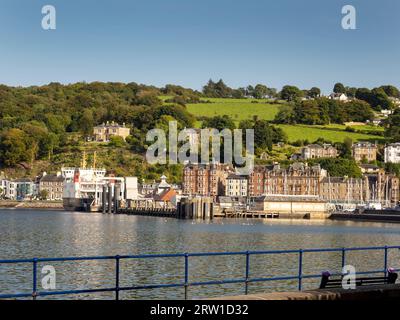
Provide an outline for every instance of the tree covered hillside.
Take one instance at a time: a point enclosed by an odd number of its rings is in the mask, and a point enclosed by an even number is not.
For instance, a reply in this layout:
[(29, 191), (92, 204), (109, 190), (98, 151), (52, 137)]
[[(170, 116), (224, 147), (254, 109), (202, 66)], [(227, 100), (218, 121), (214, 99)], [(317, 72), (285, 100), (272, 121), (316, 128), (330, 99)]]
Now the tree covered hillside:
[[(176, 119), (181, 127), (192, 127), (195, 118), (188, 112), (184, 106), (172, 103), (163, 103), (158, 97), (161, 93), (159, 89), (134, 83), (125, 84), (119, 83), (79, 83), (68, 85), (53, 83), (45, 86), (37, 87), (17, 88), (0, 85), (0, 167), (24, 166), (29, 171), (36, 160), (53, 160), (57, 154), (71, 151), (71, 147), (84, 141), (85, 136), (91, 135), (94, 125), (109, 121), (124, 123), (131, 128), (131, 136), (127, 140), (126, 148), (139, 154), (144, 152), (146, 147), (145, 136), (147, 131), (169, 120)], [(82, 151), (82, 147), (75, 148), (75, 152)], [(71, 138), (79, 136), (78, 142)], [(80, 157), (79, 153), (74, 158)]]

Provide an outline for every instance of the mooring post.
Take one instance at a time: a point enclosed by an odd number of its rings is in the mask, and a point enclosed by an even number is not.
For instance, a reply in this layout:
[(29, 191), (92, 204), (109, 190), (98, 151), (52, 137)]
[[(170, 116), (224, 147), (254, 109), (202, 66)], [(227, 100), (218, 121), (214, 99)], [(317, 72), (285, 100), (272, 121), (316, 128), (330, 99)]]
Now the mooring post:
[(120, 190), (120, 186), (119, 185), (115, 185), (114, 190), (114, 213), (116, 214), (118, 213), (119, 205)]
[(106, 208), (107, 202), (107, 186), (108, 185), (104, 184), (102, 190), (102, 212), (104, 215), (107, 211), (107, 206)]
[(109, 184), (108, 189), (108, 213), (111, 214), (112, 212), (113, 201), (112, 200), (113, 195), (112, 192), (112, 186), (113, 185)]

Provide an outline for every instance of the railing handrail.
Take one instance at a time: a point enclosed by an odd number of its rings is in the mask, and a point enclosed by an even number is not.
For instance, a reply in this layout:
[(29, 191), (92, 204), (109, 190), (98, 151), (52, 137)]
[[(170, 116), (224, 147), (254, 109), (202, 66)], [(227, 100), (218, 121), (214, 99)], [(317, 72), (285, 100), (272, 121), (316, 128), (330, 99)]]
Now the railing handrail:
[(319, 248), (299, 249), (277, 250), (234, 251), (212, 252), (174, 253), (146, 254), (124, 255), (91, 256), (64, 257), (48, 258), (11, 259), (0, 260), (0, 264), (17, 263), (31, 263), (35, 260), (38, 262), (49, 262), (72, 261), (99, 260), (111, 260), (117, 257), (120, 259), (141, 259), (152, 258), (185, 257), (185, 255), (194, 257), (209, 256), (247, 255), (248, 254), (252, 255), (275, 254), (282, 254), (297, 253), (301, 252), (306, 253), (329, 252), (354, 251), (368, 251), (373, 250), (396, 249), (400, 249), (400, 246), (377, 246), (375, 247), (363, 247)]
[[(33, 264), (32, 274), (33, 290), (29, 293), (0, 294), (0, 299), (9, 298), (16, 298), (31, 297), (44, 296), (88, 293), (111, 292), (115, 292), (115, 296), (118, 301), (120, 291), (128, 291), (146, 289), (184, 287), (186, 300), (188, 296), (188, 288), (191, 286), (200, 286), (241, 283), (245, 283), (245, 294), (248, 294), (248, 283), (289, 280), (298, 280), (298, 289), (302, 291), (302, 279), (320, 278), (321, 274), (303, 274), (303, 261), (305, 253), (342, 252), (342, 268), (345, 264), (346, 260), (346, 252), (353, 251), (369, 251), (384, 250), (384, 267), (380, 270), (374, 270), (359, 272), (359, 274), (364, 274), (387, 273), (388, 261), (388, 251), (392, 249), (400, 249), (400, 246), (376, 246), (374, 247), (322, 248), (275, 250), (241, 251), (212, 252), (176, 253), (150, 254), (120, 255), (94, 256), (67, 257), (45, 258), (17, 259), (6, 259), (0, 260), (0, 264), (8, 264), (29, 263)], [(115, 286), (104, 288), (75, 290), (57, 291), (37, 291), (37, 264), (41, 262), (89, 261), (94, 260), (115, 260)], [(150, 284), (124, 287), (120, 287), (120, 261), (126, 259), (159, 259), (162, 258), (184, 258), (184, 281), (178, 283), (158, 284)], [(210, 257), (212, 256), (245, 256), (246, 260), (244, 277), (232, 279), (216, 280), (192, 282), (189, 281), (189, 257)], [(252, 255), (270, 255), (273, 254), (298, 254), (299, 261), (298, 266), (298, 274), (285, 276), (284, 275), (261, 278), (250, 278), (250, 261), (249, 257)]]

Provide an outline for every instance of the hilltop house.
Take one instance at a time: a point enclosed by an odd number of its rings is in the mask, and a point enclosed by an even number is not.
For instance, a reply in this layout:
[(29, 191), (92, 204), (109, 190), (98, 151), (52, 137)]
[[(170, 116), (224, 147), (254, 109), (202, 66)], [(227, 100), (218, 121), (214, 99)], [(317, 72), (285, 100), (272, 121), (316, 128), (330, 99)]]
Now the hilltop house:
[(329, 99), (334, 100), (345, 102), (349, 101), (350, 100), (346, 94), (342, 93), (331, 93), (333, 94), (329, 95)]
[(122, 126), (117, 123), (114, 122), (114, 121), (110, 123), (108, 122), (93, 128), (93, 132), (95, 141), (102, 142), (108, 142), (112, 136), (119, 136), (126, 140), (130, 133), (130, 129), (126, 127), (124, 122)]

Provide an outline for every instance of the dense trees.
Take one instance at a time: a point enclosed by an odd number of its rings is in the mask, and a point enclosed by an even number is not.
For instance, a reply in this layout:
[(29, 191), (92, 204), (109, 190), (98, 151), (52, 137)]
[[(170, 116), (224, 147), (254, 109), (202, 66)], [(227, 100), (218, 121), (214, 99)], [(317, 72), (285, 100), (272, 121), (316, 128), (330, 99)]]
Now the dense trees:
[(386, 93), (383, 88), (375, 88), (371, 90), (370, 90), (366, 88), (361, 88), (357, 89), (355, 97), (358, 99), (363, 100), (370, 104), (373, 109), (377, 111), (379, 111), (383, 109), (393, 109), (393, 104)]
[[(288, 139), (287, 136), (282, 129), (271, 125), (268, 121), (260, 120), (256, 117), (252, 120), (242, 120), (239, 124), (238, 128), (243, 130), (244, 135), (246, 129), (254, 129), (254, 142), (255, 148), (261, 152), (265, 150), (272, 150), (273, 144), (280, 142), (287, 142)], [(220, 130), (228, 129), (232, 130), (236, 128), (235, 124), (229, 116), (226, 115), (222, 116), (217, 116), (203, 120), (202, 128), (212, 128)]]
[(23, 161), (28, 160), (29, 154), (35, 151), (33, 147), (31, 151), (29, 149), (28, 140), (27, 136), (25, 132), (19, 129), (13, 128), (3, 133), (0, 139), (0, 157), (4, 163), (8, 166), (13, 166)]
[(333, 92), (336, 93), (346, 93), (346, 89), (344, 85), (341, 83), (337, 83), (334, 85)]
[(370, 105), (363, 101), (356, 100), (345, 103), (340, 101), (327, 99), (328, 98), (320, 98), (318, 99), (301, 101), (297, 101), (293, 107), (282, 107), (274, 121), (278, 123), (299, 124), (320, 125), (332, 123), (342, 123), (351, 121), (362, 122), (373, 119), (374, 115)]
[(181, 87), (176, 85), (169, 84), (160, 90), (165, 95), (169, 96), (173, 96), (173, 98), (167, 99), (166, 102), (170, 103), (174, 103), (184, 105), (188, 103), (196, 103), (200, 102), (201, 93), (198, 92), (191, 89)]
[(252, 97), (256, 99), (271, 98), (275, 98), (277, 95), (277, 90), (273, 88), (269, 88), (265, 85), (261, 84), (257, 84), (254, 88), (251, 84), (245, 88), (242, 87), (237, 89), (234, 89), (227, 86), (221, 78), (217, 83), (210, 79), (207, 84), (203, 88), (203, 97), (220, 98), (239, 98)]
[(272, 125), (267, 121), (263, 120), (254, 119), (252, 120), (244, 120), (239, 123), (239, 128), (243, 130), (248, 129), (254, 129), (254, 142), (256, 150), (263, 150), (268, 149), (270, 152), (272, 149), (272, 144), (280, 142), (287, 142), (287, 136), (281, 128), (276, 127)]
[(320, 96), (321, 95), (321, 91), (320, 89), (316, 87), (312, 87), (309, 91), (308, 89), (308, 96), (312, 98), (316, 98)]
[(289, 101), (294, 101), (294, 100), (303, 96), (303, 92), (298, 88), (295, 86), (293, 86), (287, 85), (283, 87), (281, 92), (280, 95), (281, 99)]
[(268, 93), (268, 89), (267, 86), (261, 84), (257, 84), (254, 89), (253, 93), (253, 97), (257, 99), (261, 99), (266, 97)]
[(385, 136), (389, 139), (394, 142), (396, 142), (400, 141), (400, 109), (398, 109), (391, 115), (390, 115), (386, 121), (386, 123)]
[(395, 86), (391, 85), (385, 85), (380, 87), (380, 89), (381, 89), (385, 92), (387, 96), (395, 98), (400, 98), (400, 91)]
[(391, 85), (385, 85), (375, 88), (371, 89), (365, 88), (345, 87), (342, 83), (336, 83), (333, 89), (333, 93), (344, 93), (349, 97), (354, 99), (355, 98), (369, 103), (374, 110), (379, 111), (383, 109), (393, 109), (393, 104), (390, 98), (400, 98), (400, 92), (395, 86)]
[(214, 82), (210, 79), (208, 83), (203, 87), (203, 93), (206, 97), (219, 98), (227, 98), (232, 97), (232, 93), (233, 89), (229, 87), (224, 83), (222, 79), (221, 78), (218, 82)]
[(324, 158), (322, 159), (318, 159), (310, 161), (312, 163), (318, 163), (328, 172), (330, 176), (335, 177), (342, 177), (346, 176), (352, 178), (361, 178), (362, 174), (361, 170), (357, 164), (353, 159), (329, 158)]
[(228, 116), (226, 115), (222, 115), (224, 116), (217, 116), (210, 118), (204, 120), (202, 126), (204, 128), (212, 128), (221, 131), (225, 129), (229, 129), (231, 130), (235, 129), (235, 124), (232, 119)]

